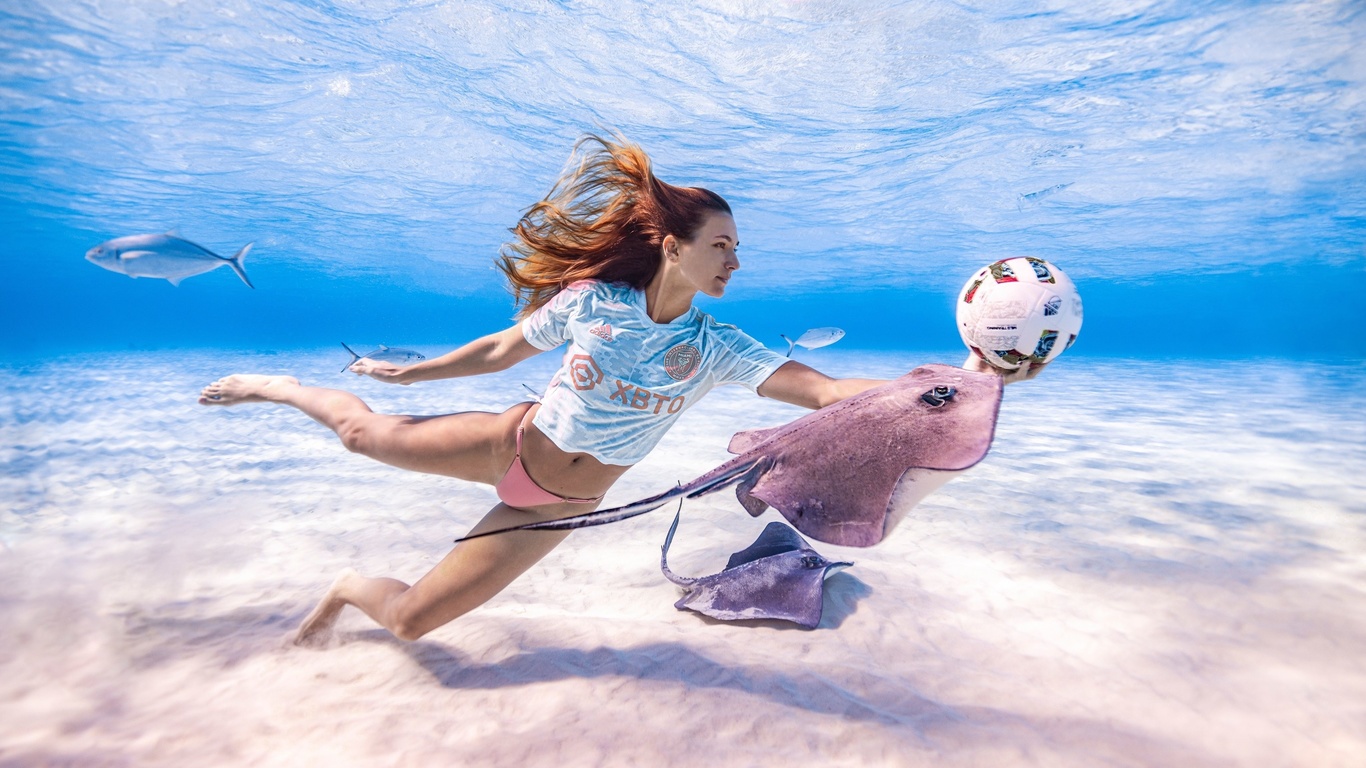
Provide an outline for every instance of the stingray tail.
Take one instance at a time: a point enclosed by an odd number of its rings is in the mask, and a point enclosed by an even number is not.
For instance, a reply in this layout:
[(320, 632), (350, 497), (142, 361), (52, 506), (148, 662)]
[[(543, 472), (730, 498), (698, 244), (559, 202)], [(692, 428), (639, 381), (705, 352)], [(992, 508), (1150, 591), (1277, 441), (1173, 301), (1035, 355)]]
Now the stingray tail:
[(667, 493), (620, 507), (586, 513), (556, 520), (551, 520), (470, 534), (455, 540), (456, 543), (507, 532), (537, 530), (570, 530), (612, 523), (638, 516), (655, 510), (665, 505), (668, 501), (683, 496), (680, 488)]
[(349, 369), (349, 367), (362, 357), (356, 353), (347, 345), (343, 342), (340, 342), (341, 344), (348, 353), (352, 355), (352, 359), (341, 370), (344, 374)]
[(695, 583), (696, 579), (676, 576), (669, 568), (667, 564), (667, 554), (670, 547), (681, 517), (681, 511), (682, 501), (680, 500), (679, 507), (661, 550), (661, 569), (665, 577), (676, 585), (687, 586)]
[(649, 498), (616, 508), (594, 511), (574, 516), (470, 534), (455, 540), (455, 543), (512, 531), (537, 530), (573, 530), (618, 522), (656, 510), (674, 499), (693, 499), (722, 489), (740, 480), (763, 459), (743, 463), (733, 461), (689, 483)]
[(792, 352), (795, 346), (795, 342), (789, 339), (784, 335), (780, 333), (780, 337), (787, 341), (789, 346), (784, 356), (791, 357)]

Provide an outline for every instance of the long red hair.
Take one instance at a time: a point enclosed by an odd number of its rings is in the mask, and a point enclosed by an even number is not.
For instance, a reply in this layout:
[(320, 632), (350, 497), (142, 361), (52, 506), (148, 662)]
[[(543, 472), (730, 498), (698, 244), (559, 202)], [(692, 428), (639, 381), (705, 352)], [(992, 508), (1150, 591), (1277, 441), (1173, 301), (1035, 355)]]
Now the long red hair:
[(543, 199), (529, 208), (511, 230), (516, 238), (502, 247), (497, 266), (505, 274), (519, 306), (518, 318), (530, 315), (568, 284), (584, 279), (623, 282), (642, 290), (660, 268), (662, 241), (669, 235), (689, 242), (709, 211), (732, 213), (728, 203), (718, 195), (704, 188), (672, 186), (654, 177), (649, 157), (642, 148), (617, 136), (615, 142), (590, 134), (577, 141), (568, 166)]

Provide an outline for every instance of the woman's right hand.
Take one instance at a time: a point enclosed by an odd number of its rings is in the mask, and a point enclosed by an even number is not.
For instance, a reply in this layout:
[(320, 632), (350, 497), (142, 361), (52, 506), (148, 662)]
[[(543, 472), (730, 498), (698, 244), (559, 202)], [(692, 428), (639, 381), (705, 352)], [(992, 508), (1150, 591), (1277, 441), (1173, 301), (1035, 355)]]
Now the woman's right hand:
[(347, 369), (358, 375), (368, 376), (379, 381), (386, 383), (407, 385), (411, 382), (401, 380), (405, 367), (384, 361), (378, 361), (368, 358), (359, 358)]
[(1045, 368), (1046, 364), (1036, 366), (1030, 361), (1023, 362), (1019, 368), (1012, 370), (1005, 370), (992, 365), (974, 352), (970, 352), (966, 361), (962, 367), (967, 370), (982, 373), (991, 373), (1001, 376), (1004, 384), (1008, 384), (1031, 380), (1039, 375)]

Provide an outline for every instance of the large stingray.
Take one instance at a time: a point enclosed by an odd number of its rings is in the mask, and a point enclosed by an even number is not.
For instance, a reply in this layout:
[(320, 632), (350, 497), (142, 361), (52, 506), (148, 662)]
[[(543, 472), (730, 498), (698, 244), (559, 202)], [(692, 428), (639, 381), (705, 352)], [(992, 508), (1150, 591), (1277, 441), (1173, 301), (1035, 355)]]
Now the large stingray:
[(668, 568), (667, 555), (679, 522), (677, 514), (662, 547), (661, 569), (666, 578), (683, 588), (685, 593), (674, 605), (681, 610), (691, 610), (722, 620), (775, 619), (789, 621), (809, 629), (817, 627), (822, 616), (824, 578), (832, 571), (847, 567), (853, 563), (829, 561), (812, 549), (790, 526), (771, 521), (752, 545), (730, 557), (724, 570), (716, 574), (695, 578), (679, 577)]
[(627, 505), (566, 518), (476, 534), (457, 541), (513, 530), (565, 530), (614, 522), (655, 510), (675, 498), (697, 498), (736, 484), (739, 502), (755, 517), (772, 505), (803, 534), (827, 543), (865, 547), (881, 542), (916, 503), (985, 456), (992, 441), (1002, 393), (1002, 378), (938, 363), (916, 368), (904, 376), (779, 427), (736, 433), (728, 448), (738, 456), (694, 480), (662, 494)]

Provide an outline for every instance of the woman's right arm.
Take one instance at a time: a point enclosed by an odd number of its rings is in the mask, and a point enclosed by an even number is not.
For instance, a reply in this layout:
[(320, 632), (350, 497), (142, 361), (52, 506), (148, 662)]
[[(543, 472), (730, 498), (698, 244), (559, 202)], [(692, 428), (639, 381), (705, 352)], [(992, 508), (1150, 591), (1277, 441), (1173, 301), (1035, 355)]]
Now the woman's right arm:
[(363, 358), (352, 364), (349, 370), (359, 375), (367, 375), (379, 381), (406, 385), (415, 382), (469, 376), (504, 370), (543, 351), (526, 342), (520, 323), (502, 331), (482, 337), (440, 357), (406, 366)]

